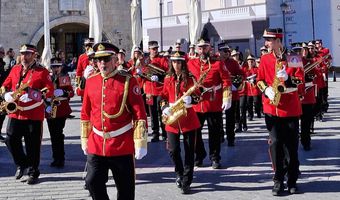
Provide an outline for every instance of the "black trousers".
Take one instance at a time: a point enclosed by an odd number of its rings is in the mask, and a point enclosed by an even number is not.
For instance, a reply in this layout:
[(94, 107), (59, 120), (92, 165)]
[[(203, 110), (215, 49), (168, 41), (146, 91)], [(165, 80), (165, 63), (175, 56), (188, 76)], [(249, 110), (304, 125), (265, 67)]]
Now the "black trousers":
[(311, 127), (314, 120), (313, 110), (314, 104), (302, 104), (302, 109), (303, 113), (301, 117), (301, 144), (304, 146), (309, 146), (311, 142), (311, 135), (310, 137), (311, 131)]
[(87, 156), (88, 168), (87, 166), (86, 184), (89, 189), (92, 199), (97, 200), (110, 200), (107, 191), (106, 183), (108, 180), (108, 170), (111, 169), (117, 190), (117, 200), (133, 200), (135, 196), (135, 173), (134, 158), (132, 154), (130, 155), (107, 157), (105, 157), (91, 154)]
[(203, 160), (207, 154), (205, 149), (204, 144), (202, 137), (202, 130), (205, 120), (207, 120), (208, 128), (209, 153), (209, 157), (211, 161), (220, 161), (221, 157), (220, 155), (221, 147), (221, 134), (224, 134), (223, 133), (222, 131), (221, 133), (223, 120), (222, 119), (222, 112), (209, 112), (205, 113), (197, 113), (201, 126), (197, 131), (196, 143), (196, 147), (195, 150), (196, 156), (195, 160)]
[(168, 146), (169, 154), (172, 160), (175, 165), (175, 172), (177, 176), (182, 178), (183, 184), (185, 186), (190, 186), (192, 182), (193, 177), (194, 163), (195, 139), (196, 137), (196, 130), (188, 132), (187, 132), (183, 134), (183, 142), (185, 154), (184, 155), (184, 164), (183, 166), (183, 161), (181, 156), (180, 139), (180, 133), (176, 134), (175, 133), (167, 132), (168, 134)]
[[(42, 134), (42, 121), (32, 120), (20, 120), (13, 118), (9, 118), (7, 128), (7, 133), (6, 144), (8, 148), (12, 155), (15, 164), (19, 167), (24, 168), (28, 168), (28, 176), (39, 177), (40, 173), (38, 168), (40, 163), (40, 154)], [(24, 137), (26, 154), (24, 151), (22, 141), (22, 137)]]
[(248, 116), (251, 118), (255, 117), (254, 116), (254, 108), (255, 106), (255, 111), (258, 117), (261, 116), (261, 95), (257, 95), (259, 96), (247, 96), (247, 104)]
[(233, 100), (232, 103), (231, 107), (227, 110), (225, 112), (226, 117), (225, 122), (226, 131), (227, 139), (228, 142), (233, 142), (235, 139), (235, 129), (236, 115), (238, 109), (239, 111), (239, 100)]
[(6, 114), (2, 113), (0, 113), (0, 136), (1, 134), (1, 130), (3, 125), (4, 119), (5, 121)]
[(64, 137), (63, 130), (65, 126), (66, 118), (67, 117), (63, 117), (61, 118), (47, 119), (48, 128), (50, 133), (52, 150), (52, 156), (55, 161), (63, 161), (65, 160), (64, 141), (65, 135)]
[(239, 105), (240, 103), (240, 126), (244, 128), (247, 127), (247, 104), (248, 96), (244, 95), (245, 96), (240, 96)]
[[(299, 127), (299, 117), (285, 117), (287, 118), (273, 116), (266, 114), (265, 117), (266, 124), (269, 131), (269, 150), (272, 162), (273, 168), (275, 172), (274, 177), (274, 181), (284, 181), (284, 177), (286, 172), (288, 177), (288, 186), (295, 184), (298, 178), (299, 168), (298, 151), (299, 135), (298, 137)], [(284, 168), (287, 167), (287, 169)]]
[(149, 111), (151, 118), (151, 127), (155, 136), (159, 136), (159, 130), (161, 125), (162, 135), (164, 137), (168, 136), (165, 130), (165, 126), (162, 122), (161, 118), (162, 114), (162, 109), (161, 111), (160, 105), (161, 97), (159, 96), (154, 96), (150, 97), (153, 98), (153, 105), (149, 105)]

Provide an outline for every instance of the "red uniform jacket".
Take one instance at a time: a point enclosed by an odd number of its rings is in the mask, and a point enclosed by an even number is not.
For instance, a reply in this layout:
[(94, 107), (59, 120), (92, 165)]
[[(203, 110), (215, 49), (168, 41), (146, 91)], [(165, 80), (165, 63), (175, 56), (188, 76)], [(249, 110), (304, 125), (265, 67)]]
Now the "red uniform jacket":
[[(315, 71), (316, 76), (314, 80), (314, 82), (317, 86), (317, 88), (318, 90), (326, 87), (326, 84), (323, 76), (323, 72), (324, 70), (322, 66), (322, 63), (319, 64), (319, 65), (314, 68), (314, 73)], [(319, 56), (317, 56), (313, 58), (311, 62), (312, 63), (316, 62), (322, 58)]]
[[(241, 75), (244, 76), (244, 74), (238, 62), (231, 58), (228, 58), (228, 59), (224, 61), (224, 63), (226, 67), (230, 73), (231, 76)], [(239, 92), (238, 90), (236, 91), (232, 91), (232, 101), (239, 100), (240, 96), (239, 97)], [(238, 88), (237, 85), (236, 88)]]
[[(93, 76), (88, 79), (83, 99), (83, 103), (81, 113), (81, 120), (86, 121), (90, 121), (93, 126), (99, 131), (108, 132), (115, 131), (130, 124), (135, 120), (146, 120), (146, 113), (140, 89), (137, 83), (136, 79), (127, 74), (118, 73), (112, 77), (105, 79), (99, 74)], [(134, 153), (133, 127), (122, 134), (117, 136), (106, 139), (99, 135), (98, 135), (92, 130), (88, 138), (88, 153), (103, 156), (114, 156), (125, 155)], [(110, 115), (114, 115), (118, 113), (121, 107), (124, 106), (121, 114), (115, 118), (109, 118), (104, 115), (104, 112)], [(129, 82), (128, 90), (124, 91), (125, 83), (128, 77), (130, 77)], [(126, 103), (122, 105), (123, 101), (123, 96), (126, 91), (127, 93)]]
[[(182, 80), (178, 94), (180, 95), (176, 96), (176, 85), (178, 82), (175, 78), (174, 76), (167, 76), (164, 81), (164, 85), (162, 94), (162, 98), (168, 101), (170, 105), (176, 102), (190, 87), (194, 85), (194, 82), (193, 77), (189, 78), (188, 78), (186, 87), (184, 87), (184, 83)], [(165, 130), (174, 133), (178, 134), (179, 132), (184, 133), (188, 132), (189, 131), (194, 130), (200, 127), (200, 122), (198, 118), (196, 113), (192, 107), (188, 108), (187, 109), (187, 115), (180, 118), (177, 122), (170, 125), (166, 125)]]
[[(153, 82), (148, 80), (144, 80), (144, 92), (149, 95), (155, 96), (159, 96), (161, 94), (163, 87), (163, 85), (159, 83)], [(166, 73), (168, 70), (168, 60), (164, 57), (157, 56), (152, 59), (147, 59), (146, 61), (146, 65), (148, 64), (152, 64), (159, 68), (164, 70)], [(143, 71), (149, 70), (147, 68), (147, 67), (143, 67)], [(160, 78), (159, 74), (158, 77)], [(153, 74), (156, 75), (158, 74)]]
[(70, 98), (72, 98), (74, 95), (73, 86), (72, 88), (71, 81), (67, 82), (67, 84), (62, 84), (61, 85), (60, 80), (66, 79), (70, 80), (70, 78), (68, 74), (64, 74), (60, 76), (54, 81), (56, 88), (54, 89), (61, 89), (64, 91), (64, 95), (62, 97), (58, 97), (63, 99), (61, 100), (60, 101), (60, 105), (57, 106), (57, 109), (56, 118), (67, 117), (72, 111), (69, 104)]
[[(30, 88), (39, 91), (46, 87), (48, 90), (45, 97), (51, 97), (54, 91), (54, 87), (48, 70), (35, 64), (28, 71), (21, 81), (21, 84), (28, 83)], [(15, 112), (9, 115), (9, 117), (18, 119), (23, 120), (37, 120), (44, 121), (45, 106), (42, 102), (42, 104), (35, 108), (29, 110), (23, 111), (18, 110)], [(9, 75), (3, 84), (7, 91), (15, 91), (20, 78), (22, 73), (22, 65), (14, 65)], [(18, 106), (27, 107), (39, 103), (35, 100), (25, 103), (18, 100), (16, 102)], [(22, 93), (23, 95), (26, 91)]]
[(144, 80), (138, 75), (136, 71), (136, 67), (137, 67), (139, 66), (135, 66), (135, 62), (137, 62), (133, 59), (130, 59), (128, 62), (130, 66), (131, 67), (132, 67), (130, 71), (128, 72), (132, 75), (137, 79), (138, 84), (140, 87), (141, 89), (143, 86)]
[[(316, 96), (315, 90), (317, 87), (314, 81), (317, 75), (318, 71), (315, 67), (314, 69), (310, 70), (311, 71), (306, 74), (305, 75), (305, 91), (303, 95), (303, 97), (301, 101), (302, 104), (312, 104), (316, 103), (316, 99), (315, 94)], [(303, 59), (303, 63), (305, 67), (306, 66), (309, 60)], [(314, 80), (313, 78), (314, 76)]]
[(79, 77), (83, 76), (83, 73), (86, 68), (89, 64), (89, 62), (88, 57), (86, 53), (84, 53), (80, 55), (78, 59), (77, 67), (76, 72), (76, 76), (80, 76)]
[[(208, 112), (221, 112), (222, 110), (221, 105), (222, 107), (222, 93), (223, 89), (231, 86), (231, 82), (229, 72), (226, 67), (222, 61), (215, 60), (211, 60), (211, 68), (203, 82), (203, 92), (201, 101), (196, 105), (193, 106), (195, 111), (203, 113)], [(189, 60), (188, 65), (189, 70), (194, 76), (198, 81), (200, 77), (209, 67), (208, 63), (202, 63), (199, 58), (197, 59), (193, 59)], [(203, 68), (201, 73), (201, 64)]]
[[(245, 83), (246, 91), (246, 95), (249, 96), (256, 96), (260, 95), (260, 91), (258, 87), (256, 86), (256, 82), (255, 80), (254, 83), (249, 82), (249, 80), (246, 80)], [(248, 66), (244, 67), (243, 68), (243, 72), (244, 70), (245, 77), (249, 77), (253, 75), (256, 75), (257, 77), (258, 69), (259, 68), (253, 67), (249, 68)], [(256, 76), (255, 79), (256, 80)]]
[[(269, 99), (264, 94), (262, 100), (263, 102), (263, 109), (264, 113), (280, 117), (296, 117), (300, 116), (302, 112), (301, 103), (299, 97), (298, 90), (295, 91), (281, 94), (281, 98), (278, 106), (271, 105)], [(259, 65), (257, 81), (264, 81), (270, 87), (273, 83), (274, 78), (276, 75), (275, 68), (276, 62), (276, 58), (274, 52), (261, 56), (261, 60)], [(293, 76), (301, 80), (304, 80), (304, 72), (302, 66), (298, 68), (293, 68), (289, 67), (287, 63), (284, 60), (282, 65), (286, 65), (287, 74), (291, 77)]]

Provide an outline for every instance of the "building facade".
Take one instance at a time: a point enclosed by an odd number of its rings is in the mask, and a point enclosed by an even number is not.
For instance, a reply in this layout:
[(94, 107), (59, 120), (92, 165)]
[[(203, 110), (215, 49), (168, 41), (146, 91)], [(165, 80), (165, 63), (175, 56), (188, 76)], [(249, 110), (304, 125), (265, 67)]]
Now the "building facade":
[[(289, 47), (290, 43), (308, 41), (316, 39), (322, 39), (325, 46), (331, 49), (333, 60), (332, 66), (340, 67), (340, 0), (233, 0), (200, 0), (202, 11), (202, 27), (209, 22), (216, 32), (218, 37), (228, 41), (233, 48), (237, 47), (246, 54), (251, 53), (259, 56), (259, 48), (265, 43), (262, 38), (263, 30), (268, 27), (280, 27), (285, 29), (285, 44)], [(143, 41), (145, 45), (148, 40), (155, 40), (160, 41), (160, 8), (162, 8), (163, 34), (163, 49), (165, 50), (174, 44), (177, 39), (188, 40), (188, 5), (189, 0), (142, 0), (143, 10), (143, 22), (144, 36)], [(214, 38), (212, 43), (219, 41)], [(285, 3), (287, 7), (281, 7)]]
[[(265, 0), (201, 0), (202, 18), (202, 28), (204, 25), (209, 26), (214, 37), (212, 43), (217, 48), (215, 44), (222, 40), (227, 40), (230, 46), (234, 48), (238, 47), (241, 51), (253, 53), (257, 54), (257, 51), (263, 43), (262, 35), (264, 28), (268, 27)], [(160, 8), (162, 8), (163, 16), (162, 15), (163, 27), (163, 49), (165, 50), (174, 44), (177, 39), (182, 39), (182, 41), (188, 41), (189, 36), (188, 23), (188, 8), (187, 3), (190, 1), (176, 0), (143, 0), (143, 20), (144, 36), (143, 41), (145, 45), (148, 40), (155, 40), (160, 41)]]
[[(4, 46), (6, 50), (11, 47), (17, 52), (20, 45), (24, 43), (29, 43), (37, 45), (40, 53), (42, 53), (44, 42), (44, 17), (43, 12), (44, 4), (44, 0), (0, 0), (0, 43)], [(89, 27), (89, 12), (88, 8), (89, 0), (49, 0), (51, 44), (52, 52), (54, 55), (56, 51), (61, 50), (65, 52), (67, 59), (80, 55), (83, 50), (83, 40), (88, 37)], [(109, 40), (118, 46), (127, 50), (131, 48), (131, 32), (130, 9), (131, 0), (124, 1), (120, 0), (100, 0), (101, 7), (103, 15), (103, 40)]]

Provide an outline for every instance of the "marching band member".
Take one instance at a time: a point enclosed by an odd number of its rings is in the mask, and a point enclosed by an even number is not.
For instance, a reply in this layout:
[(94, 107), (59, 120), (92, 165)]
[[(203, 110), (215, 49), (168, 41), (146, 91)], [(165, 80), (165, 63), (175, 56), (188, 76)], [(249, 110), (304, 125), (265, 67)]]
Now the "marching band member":
[(243, 68), (245, 76), (246, 76), (246, 80), (247, 102), (248, 118), (251, 122), (253, 120), (254, 114), (254, 105), (255, 107), (255, 114), (256, 112), (258, 118), (261, 118), (261, 103), (262, 105), (261, 98), (261, 94), (257, 86), (256, 85), (256, 79), (258, 68), (256, 67), (256, 63), (255, 58), (252, 54), (247, 57), (247, 65)]
[[(226, 118), (225, 123), (228, 146), (233, 147), (235, 144), (235, 132), (237, 131), (241, 132), (242, 130), (242, 125), (238, 122), (240, 122), (239, 103), (239, 99), (240, 99), (238, 91), (242, 89), (243, 87), (244, 75), (242, 71), (238, 62), (229, 56), (231, 56), (231, 54), (230, 49), (226, 42), (223, 42), (219, 44), (219, 50), (221, 59), (229, 72), (230, 72), (231, 80), (232, 101), (231, 108), (226, 110), (225, 112)], [(235, 124), (237, 124), (236, 131), (235, 128)]]
[(74, 96), (74, 92), (71, 84), (71, 80), (68, 74), (63, 74), (62, 72), (63, 64), (60, 58), (51, 59), (52, 78), (52, 82), (54, 83), (54, 93), (53, 97), (48, 99), (47, 102), (48, 106), (46, 108), (48, 129), (49, 129), (51, 141), (53, 162), (49, 165), (52, 167), (63, 167), (65, 159), (64, 142), (65, 135), (63, 134), (63, 130), (65, 126), (66, 119), (72, 111), (69, 104), (69, 100)]
[[(35, 58), (36, 46), (29, 44), (25, 44), (20, 47), (20, 53), (21, 63), (14, 66), (2, 86), (2, 91), (7, 91), (4, 95), (4, 99), (7, 104), (7, 112), (9, 112), (8, 119), (6, 144), (12, 155), (14, 161), (17, 166), (17, 171), (15, 175), (15, 179), (21, 179), (28, 167), (27, 175), (28, 174), (27, 184), (37, 184), (40, 173), (39, 169), (40, 159), (40, 153), (42, 134), (42, 129), (44, 117), (44, 103), (41, 90), (46, 88), (47, 90), (46, 96), (47, 98), (52, 96), (54, 89), (48, 70), (36, 63)], [(25, 151), (24, 153), (22, 142), (22, 137), (24, 137), (25, 143)]]
[(102, 42), (94, 45), (95, 57), (100, 73), (89, 78), (86, 84), (81, 114), (81, 145), (84, 152), (87, 156), (87, 161), (88, 165), (87, 169), (86, 184), (93, 199), (99, 199), (104, 200), (109, 199), (106, 188), (106, 183), (108, 180), (108, 170), (111, 169), (117, 190), (117, 199), (122, 200), (127, 200), (134, 199), (135, 193), (135, 171), (134, 158), (139, 159), (143, 158), (147, 153), (146, 113), (141, 94), (140, 89), (135, 78), (125, 71), (120, 71), (116, 69), (118, 48), (114, 45), (110, 43)]
[[(172, 124), (167, 124), (165, 128), (167, 132), (168, 140), (168, 146), (169, 154), (175, 165), (175, 171), (177, 176), (176, 181), (177, 187), (181, 188), (183, 194), (189, 193), (189, 189), (193, 178), (194, 162), (194, 154), (196, 131), (200, 126), (200, 122), (192, 106), (193, 99), (190, 95), (182, 97), (185, 92), (194, 85), (195, 81), (189, 74), (185, 60), (185, 53), (180, 51), (174, 51), (170, 58), (170, 68), (169, 75), (165, 77), (162, 98), (170, 103), (170, 107), (181, 98), (183, 98), (184, 105), (187, 112), (186, 116), (182, 116)], [(180, 138), (181, 133), (183, 135), (184, 151), (185, 149), (184, 164), (181, 157)], [(163, 111), (164, 117), (168, 117), (172, 114), (167, 106)]]
[(89, 39), (85, 39), (84, 44), (85, 48), (85, 52), (79, 56), (76, 71), (76, 91), (77, 95), (83, 97), (84, 90), (85, 86), (85, 82), (84, 73), (85, 70), (89, 64), (89, 58), (87, 54), (90, 49), (94, 43), (94, 38), (87, 38)]
[[(162, 81), (163, 81), (165, 76), (165, 72), (168, 71), (168, 60), (165, 58), (160, 56), (158, 52), (158, 41), (149, 41), (148, 45), (149, 47), (149, 56), (145, 60), (145, 65), (143, 68), (143, 72), (151, 74), (150, 79), (144, 79), (144, 83), (143, 88), (146, 95), (146, 104), (148, 105), (151, 118), (152, 137), (151, 142), (158, 142), (160, 133), (159, 130), (161, 124), (162, 136), (163, 141), (166, 141), (167, 137), (164, 124), (161, 122), (161, 118), (162, 112), (160, 106), (161, 97), (160, 97), (163, 87)], [(149, 64), (163, 71), (161, 72), (152, 72), (152, 69), (150, 73), (150, 68)]]
[(194, 59), (198, 58), (198, 55), (195, 49), (195, 44), (190, 44), (189, 47), (189, 51), (187, 55), (188, 59)]
[(202, 128), (206, 119), (208, 123), (209, 145), (209, 157), (211, 161), (213, 170), (221, 168), (220, 160), (221, 160), (220, 152), (221, 148), (221, 137), (223, 133), (223, 127), (222, 112), (230, 108), (231, 106), (231, 85), (229, 73), (223, 62), (216, 59), (212, 59), (210, 53), (210, 42), (202, 38), (197, 44), (200, 57), (196, 59), (191, 59), (188, 63), (188, 69), (195, 77), (198, 80), (202, 74), (209, 70), (205, 79), (202, 85), (202, 89), (201, 100), (198, 104), (193, 106), (200, 120), (201, 127), (197, 130), (196, 147), (195, 154), (196, 152), (195, 165), (198, 166), (202, 166), (204, 158), (207, 156), (202, 138)]
[[(264, 95), (263, 100), (263, 108), (265, 115), (266, 126), (269, 131), (269, 146), (270, 154), (274, 171), (274, 186), (271, 193), (275, 196), (282, 195), (284, 188), (284, 178), (286, 172), (288, 177), (287, 184), (289, 193), (293, 194), (297, 192), (297, 187), (296, 182), (298, 178), (299, 170), (298, 148), (299, 118), (302, 113), (301, 104), (298, 91), (296, 87), (292, 82), (293, 77), (303, 82), (304, 74), (301, 67), (289, 67), (290, 63), (287, 60), (287, 55), (283, 47), (282, 42), (283, 34), (281, 28), (275, 29), (266, 29), (263, 36), (265, 40), (266, 45), (271, 53), (262, 56), (258, 70), (257, 85)], [(288, 157), (287, 172), (284, 168), (284, 164)]]

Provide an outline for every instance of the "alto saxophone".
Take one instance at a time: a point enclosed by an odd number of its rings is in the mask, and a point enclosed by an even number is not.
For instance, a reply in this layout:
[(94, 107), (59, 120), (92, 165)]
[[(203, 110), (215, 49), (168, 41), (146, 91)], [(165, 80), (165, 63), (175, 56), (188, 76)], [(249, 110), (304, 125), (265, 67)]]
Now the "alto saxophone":
[(170, 115), (162, 115), (162, 122), (167, 125), (171, 125), (181, 117), (187, 115), (187, 112), (184, 101), (183, 102), (184, 97), (189, 96), (199, 87), (200, 87), (207, 75), (211, 68), (211, 66), (209, 58), (207, 59), (209, 67), (200, 77), (198, 81), (185, 92), (181, 98), (177, 100), (174, 104), (169, 107)]
[(12, 102), (7, 102), (3, 101), (0, 106), (0, 109), (1, 111), (5, 111), (10, 114), (11, 113), (13, 113), (17, 111), (17, 103), (15, 101), (19, 99), (22, 94), (22, 93), (25, 89), (29, 87), (29, 84), (27, 83), (22, 83), (18, 89), (14, 91), (11, 95), (13, 97), (14, 101)]
[(270, 104), (275, 105), (273, 106), (278, 106), (279, 102), (280, 102), (281, 94), (282, 93), (287, 89), (280, 79), (276, 76), (277, 72), (278, 71), (282, 69), (282, 61), (281, 63), (278, 59), (276, 62), (275, 68), (275, 72), (274, 79), (272, 85), (273, 90), (275, 95), (273, 100), (270, 100)]
[(51, 111), (50, 118), (56, 118), (57, 112), (57, 108), (61, 103), (59, 98), (57, 97), (53, 97), (51, 100), (51, 109), (52, 109)]

